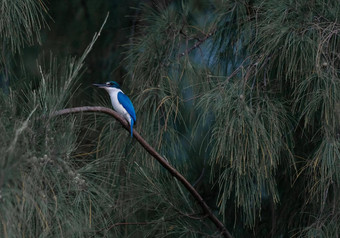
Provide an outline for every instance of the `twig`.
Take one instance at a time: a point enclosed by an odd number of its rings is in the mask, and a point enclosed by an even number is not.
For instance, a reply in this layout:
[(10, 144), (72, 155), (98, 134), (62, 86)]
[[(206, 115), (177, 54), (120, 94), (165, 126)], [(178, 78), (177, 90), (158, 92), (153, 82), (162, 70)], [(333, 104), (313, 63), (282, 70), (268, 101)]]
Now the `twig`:
[(188, 54), (192, 51), (197, 48), (209, 38), (213, 35), (214, 35), (215, 31), (208, 33), (203, 39), (199, 39), (198, 42), (197, 42), (190, 48), (186, 50), (186, 51), (179, 54), (178, 57), (181, 57)]
[(114, 227), (119, 226), (134, 225), (144, 225), (157, 224), (160, 222), (158, 221), (154, 222), (124, 222), (116, 223), (110, 226), (108, 230), (112, 229)]
[[(154, 221), (136, 222), (120, 222), (112, 224), (107, 230), (109, 230), (116, 226), (129, 225), (144, 225), (157, 224), (161, 222), (171, 221), (174, 220), (178, 218), (178, 216), (175, 216), (169, 219), (164, 219), (164, 218), (160, 220)], [(200, 217), (196, 217), (194, 216), (198, 214), (185, 214), (179, 211), (177, 212), (179, 212), (181, 216), (188, 217), (192, 219), (199, 220), (206, 217), (207, 216)]]
[[(192, 195), (201, 207), (204, 212), (215, 225), (219, 230), (224, 237), (228, 238), (232, 238), (232, 237), (228, 230), (224, 226), (222, 222), (214, 215), (208, 206), (200, 195), (190, 183), (173, 167), (149, 144), (145, 141), (143, 137), (135, 130), (133, 130), (133, 135), (136, 140), (144, 147), (147, 152), (151, 155), (167, 170), (171, 173), (171, 175), (178, 179), (183, 185)], [(82, 107), (78, 107), (60, 110), (55, 112), (50, 115), (51, 117), (75, 113), (84, 112), (95, 112), (104, 113), (109, 115), (113, 117), (122, 124), (122, 125), (127, 131), (131, 131), (130, 130), (128, 122), (124, 119), (116, 112), (111, 109), (103, 107), (97, 106), (86, 106)]]
[(194, 182), (192, 186), (194, 187), (203, 179), (206, 167), (205, 169), (205, 164), (198, 179)]

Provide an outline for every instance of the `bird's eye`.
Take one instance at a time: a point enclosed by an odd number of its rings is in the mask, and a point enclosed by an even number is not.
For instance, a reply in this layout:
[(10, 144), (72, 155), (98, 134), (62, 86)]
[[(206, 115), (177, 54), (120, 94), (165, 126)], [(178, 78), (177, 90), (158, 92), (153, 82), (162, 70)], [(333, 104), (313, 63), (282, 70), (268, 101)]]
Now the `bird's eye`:
[(106, 85), (110, 86), (111, 84), (111, 82), (106, 82)]

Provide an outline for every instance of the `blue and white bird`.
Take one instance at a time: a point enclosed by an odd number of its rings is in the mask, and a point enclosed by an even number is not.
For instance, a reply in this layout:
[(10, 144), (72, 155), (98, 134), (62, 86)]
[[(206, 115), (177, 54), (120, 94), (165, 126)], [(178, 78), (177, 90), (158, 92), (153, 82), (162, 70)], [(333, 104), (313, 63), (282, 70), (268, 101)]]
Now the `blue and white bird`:
[(114, 110), (126, 119), (130, 125), (131, 137), (133, 137), (133, 126), (136, 122), (136, 115), (135, 110), (131, 101), (128, 96), (125, 95), (120, 88), (120, 86), (117, 82), (113, 81), (109, 81), (104, 84), (93, 84), (93, 85), (104, 89), (109, 93), (112, 105)]

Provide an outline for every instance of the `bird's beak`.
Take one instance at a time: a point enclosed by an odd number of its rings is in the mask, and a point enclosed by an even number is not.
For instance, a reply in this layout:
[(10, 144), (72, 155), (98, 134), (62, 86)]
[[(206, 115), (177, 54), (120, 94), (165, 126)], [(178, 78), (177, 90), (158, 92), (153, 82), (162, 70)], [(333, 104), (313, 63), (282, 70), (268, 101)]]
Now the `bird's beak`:
[(106, 86), (106, 84), (94, 84), (92, 85), (100, 88), (105, 88)]

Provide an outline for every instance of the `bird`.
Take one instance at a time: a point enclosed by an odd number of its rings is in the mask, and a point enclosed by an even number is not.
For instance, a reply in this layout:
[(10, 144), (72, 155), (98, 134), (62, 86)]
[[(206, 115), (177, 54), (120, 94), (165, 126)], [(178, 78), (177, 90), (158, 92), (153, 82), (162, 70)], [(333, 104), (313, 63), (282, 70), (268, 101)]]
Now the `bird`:
[(104, 89), (109, 93), (112, 105), (114, 110), (124, 118), (127, 120), (130, 126), (131, 137), (133, 137), (133, 126), (136, 122), (136, 115), (134, 107), (131, 101), (128, 96), (124, 94), (120, 87), (120, 86), (117, 82), (113, 81), (107, 81), (109, 82), (99, 84), (95, 83), (93, 85), (99, 88), (103, 88)]

